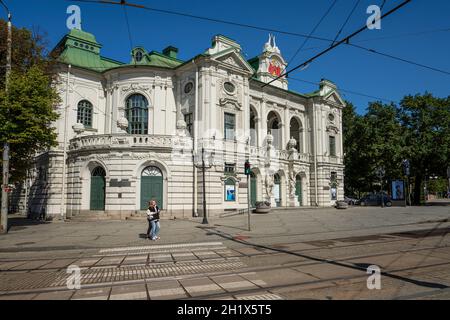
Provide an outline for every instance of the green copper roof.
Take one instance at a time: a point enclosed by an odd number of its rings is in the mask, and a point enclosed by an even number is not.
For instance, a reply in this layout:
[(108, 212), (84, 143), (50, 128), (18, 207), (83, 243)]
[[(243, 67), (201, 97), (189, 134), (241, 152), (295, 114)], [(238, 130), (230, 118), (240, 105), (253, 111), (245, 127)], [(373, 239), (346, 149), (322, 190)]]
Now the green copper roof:
[(75, 48), (67, 48), (61, 55), (59, 59), (62, 62), (75, 66), (95, 71), (100, 72), (123, 65), (123, 64), (100, 56), (92, 53), (88, 53), (83, 50)]
[[(133, 58), (129, 64), (124, 63), (100, 56), (101, 45), (96, 40), (95, 36), (81, 30), (73, 29), (63, 38), (55, 48), (54, 51), (59, 52), (59, 61), (67, 64), (101, 73), (108, 70), (120, 67), (127, 67), (136, 65), (143, 66), (149, 66), (163, 68), (174, 69), (186, 64), (199, 57), (206, 57), (211, 55), (205, 53), (200, 54), (188, 61), (183, 61), (173, 57), (155, 51), (147, 52), (143, 47), (136, 47), (133, 51)], [(305, 98), (311, 98), (319, 95), (320, 90), (306, 94), (302, 94), (294, 91), (286, 90), (277, 87), (271, 86), (270, 87), (280, 90)], [(246, 61), (256, 72), (259, 66), (259, 58), (256, 57)], [(134, 61), (135, 53), (142, 50), (143, 58), (140, 62)], [(226, 52), (235, 50), (235, 48), (230, 48), (212, 55), (213, 56), (226, 54)], [(262, 83), (264, 83), (254, 77), (251, 80)]]
[(68, 37), (73, 37), (83, 41), (89, 42), (93, 43), (98, 44), (94, 35), (84, 31), (76, 29), (73, 29), (69, 32)]
[(100, 56), (101, 45), (96, 40), (94, 35), (77, 29), (72, 29), (58, 44), (55, 49), (61, 52), (59, 56), (59, 61), (79, 67), (92, 70), (98, 72), (102, 72), (108, 69), (122, 65), (122, 63), (106, 58)]
[(249, 60), (248, 61), (248, 62), (252, 67), (255, 71), (256, 72), (258, 71), (259, 67), (259, 58), (258, 56), (253, 58)]
[(149, 65), (160, 67), (172, 68), (176, 68), (177, 67), (183, 63), (183, 61), (173, 58), (166, 56), (158, 52), (154, 51), (153, 51), (148, 54), (150, 61)]

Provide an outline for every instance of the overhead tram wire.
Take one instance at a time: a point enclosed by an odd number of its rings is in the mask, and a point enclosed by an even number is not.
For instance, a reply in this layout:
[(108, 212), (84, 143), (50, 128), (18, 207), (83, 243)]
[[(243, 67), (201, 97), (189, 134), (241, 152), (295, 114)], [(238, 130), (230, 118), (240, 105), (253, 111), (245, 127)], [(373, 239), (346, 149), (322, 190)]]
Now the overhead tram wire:
[[(130, 45), (130, 52), (132, 52), (133, 48), (133, 44), (131, 32), (130, 25), (129, 21), (128, 14), (126, 6), (123, 6), (124, 13), (127, 27), (128, 34)], [(133, 60), (134, 62), (134, 59)]]
[(424, 68), (438, 72), (445, 74), (450, 75), (449, 71), (444, 70), (429, 66), (419, 63), (402, 58), (397, 57), (392, 55), (380, 52), (373, 49), (368, 48), (358, 45), (352, 43), (348, 43), (347, 45), (363, 50), (379, 55), (387, 57), (392, 59), (410, 64)]
[(334, 39), (331, 45), (333, 45), (336, 41), (342, 32), (344, 28), (348, 22), (359, 4), (361, 0), (357, 0), (351, 11), (348, 15), (345, 21), (339, 30)]
[[(341, 88), (340, 86), (338, 89), (338, 90), (343, 92), (347, 92), (347, 93), (361, 96), (374, 99), (398, 104), (399, 102), (395, 100), (391, 99), (374, 96), (359, 92)], [(302, 82), (314, 85), (320, 85), (320, 83), (316, 82), (293, 77), (291, 77), (288, 79), (300, 82)]]
[[(276, 32), (283, 34), (300, 37), (332, 42), (334, 40), (321, 37), (313, 36), (273, 29), (249, 25), (221, 20), (197, 16), (173, 11), (152, 8), (140, 5), (129, 3), (125, 1), (118, 2), (97, 0), (67, 0), (69, 1), (117, 5), (121, 5), (164, 13), (189, 17), (208, 21), (234, 25), (236, 26), (245, 27), (266, 31)], [(300, 65), (266, 84), (263, 85), (263, 87), (275, 81), (293, 71), (308, 64), (320, 56), (333, 49), (344, 42), (348, 42), (350, 38), (354, 37), (357, 34), (365, 30), (366, 26), (348, 36), (331, 47), (326, 47), (326, 50), (320, 53), (301, 65)], [(435, 68), (426, 66), (409, 60), (378, 52), (374, 52), (374, 50), (358, 46), (352, 45), (356, 48), (362, 49), (364, 50), (400, 61), (443, 73), (447, 73), (448, 72)], [(408, 3), (412, 0), (407, 0), (381, 17), (384, 18)], [(446, 29), (442, 29), (420, 32), (420, 34), (439, 31), (450, 31), (450, 27)], [(364, 39), (356, 42), (363, 42), (373, 40), (371, 39)], [(385, 0), (381, 6), (383, 7), (386, 2)], [(413, 33), (409, 35), (414, 35), (419, 33)], [(383, 37), (373, 39), (383, 39)]]
[[(226, 24), (230, 25), (258, 30), (271, 32), (304, 38), (308, 38), (308, 35), (304, 34), (286, 31), (281, 30), (273, 28), (263, 27), (247, 24), (212, 18), (185, 13), (163, 9), (159, 9), (151, 7), (129, 3), (125, 1), (117, 2), (112, 1), (92, 0), (67, 0), (73, 2), (78, 2), (100, 4), (120, 5), (138, 8), (150, 11), (167, 14), (180, 16), (202, 20), (212, 22)], [(310, 36), (309, 38), (322, 41), (330, 42), (331, 40), (326, 38), (314, 36)]]
[[(323, 55), (332, 50), (343, 43), (347, 42), (348, 43), (350, 39), (367, 29), (367, 25), (364, 25), (364, 26), (336, 43), (323, 51), (317, 54), (311, 58), (301, 64), (286, 72), (276, 78), (265, 84), (261, 87), (264, 87), (281, 78), (286, 76), (290, 73), (310, 63), (318, 58)], [(390, 15), (404, 6), (410, 2), (412, 1), (410, 0), (405, 0), (405, 1), (395, 7), (382, 16), (381, 19), (382, 19)]]
[(333, 2), (322, 16), (318, 22), (314, 27), (309, 34), (305, 39), (301, 46), (299, 47), (291, 58), (288, 62), (285, 69), (288, 67), (298, 54), (303, 48), (314, 33), (323, 21), (328, 15), (331, 11), (337, 2), (339, 0), (334, 0)]

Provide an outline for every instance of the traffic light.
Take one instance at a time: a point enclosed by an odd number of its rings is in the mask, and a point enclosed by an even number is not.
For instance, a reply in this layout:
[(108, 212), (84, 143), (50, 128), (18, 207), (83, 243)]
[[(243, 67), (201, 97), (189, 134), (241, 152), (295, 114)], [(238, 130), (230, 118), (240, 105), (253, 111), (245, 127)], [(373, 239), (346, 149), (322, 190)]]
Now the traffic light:
[(246, 159), (245, 166), (245, 171), (244, 171), (247, 176), (251, 174), (251, 166), (249, 161), (247, 160)]
[(408, 161), (407, 159), (402, 162), (404, 175), (409, 176), (410, 174), (410, 164), (409, 159)]

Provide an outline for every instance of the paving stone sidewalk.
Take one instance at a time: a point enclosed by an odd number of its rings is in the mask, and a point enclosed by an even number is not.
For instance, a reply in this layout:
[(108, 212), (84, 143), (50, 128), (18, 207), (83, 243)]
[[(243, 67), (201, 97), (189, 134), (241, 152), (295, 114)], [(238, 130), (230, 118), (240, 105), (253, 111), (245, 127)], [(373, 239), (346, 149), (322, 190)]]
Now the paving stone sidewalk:
[[(231, 239), (251, 239), (251, 243), (265, 244), (323, 240), (349, 236), (355, 236), (409, 230), (426, 229), (432, 225), (437, 227), (446, 225), (450, 218), (450, 206), (442, 206), (395, 208), (353, 207), (346, 210), (326, 209), (311, 209), (277, 210), (265, 215), (251, 214), (252, 231), (247, 231), (247, 215), (239, 215), (223, 218), (209, 219), (210, 225), (201, 225), (202, 218), (195, 218), (188, 220), (163, 220), (159, 244), (182, 243), (194, 243), (208, 241), (223, 241), (229, 248), (240, 244)], [(25, 254), (39, 256), (40, 251), (52, 251), (56, 254), (69, 251), (80, 254), (101, 248), (127, 247), (147, 245), (155, 243), (145, 238), (147, 227), (147, 221), (109, 221), (87, 222), (56, 222), (40, 224), (20, 217), (11, 217), (12, 226), (8, 234), (0, 236), (0, 258), (17, 254)]]

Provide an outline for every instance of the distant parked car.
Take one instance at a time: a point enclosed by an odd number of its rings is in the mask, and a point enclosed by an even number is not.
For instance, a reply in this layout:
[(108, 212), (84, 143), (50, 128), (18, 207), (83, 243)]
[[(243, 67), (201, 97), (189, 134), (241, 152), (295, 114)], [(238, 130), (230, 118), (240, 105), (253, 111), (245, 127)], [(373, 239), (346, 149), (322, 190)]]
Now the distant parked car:
[[(370, 194), (366, 196), (362, 198), (361, 198), (359, 202), (361, 206), (381, 206), (381, 195), (379, 194)], [(392, 201), (389, 195), (383, 194), (383, 201), (385, 206), (387, 207), (391, 207), (392, 205)]]
[(359, 200), (357, 199), (345, 196), (344, 198), (344, 202), (345, 202), (349, 205), (355, 205), (359, 204)]

